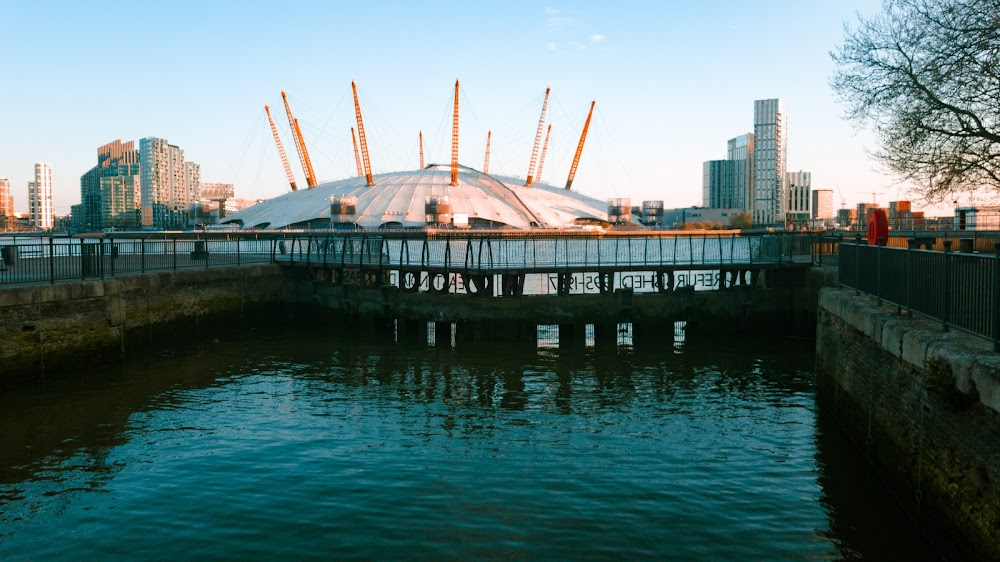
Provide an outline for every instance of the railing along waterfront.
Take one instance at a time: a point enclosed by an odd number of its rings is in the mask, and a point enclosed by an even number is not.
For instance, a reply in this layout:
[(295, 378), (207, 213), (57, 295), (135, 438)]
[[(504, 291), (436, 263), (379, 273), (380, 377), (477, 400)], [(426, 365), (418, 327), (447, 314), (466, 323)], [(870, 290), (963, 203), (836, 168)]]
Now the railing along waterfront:
[(274, 245), (273, 239), (213, 237), (128, 238), (49, 237), (44, 238), (0, 238), (0, 285), (43, 282), (53, 283), (65, 280), (103, 278), (152, 271), (174, 270), (272, 262)]
[(612, 269), (691, 265), (695, 266), (773, 264), (813, 261), (818, 238), (812, 235), (787, 233), (745, 236), (736, 234), (617, 233), (613, 235), (591, 233), (486, 231), (404, 231), (400, 232), (364, 232), (317, 234), (306, 233), (279, 241), (275, 260), (291, 264), (334, 266), (360, 265), (384, 268), (414, 268), (479, 271), (546, 272), (583, 268)]
[(828, 249), (816, 235), (799, 233), (722, 234), (666, 232), (492, 231), (421, 230), (417, 231), (333, 231), (230, 233), (206, 236), (193, 233), (133, 233), (94, 237), (0, 237), (0, 285), (112, 277), (135, 273), (271, 262), (313, 265), (438, 270), (468, 273), (502, 272), (537, 273), (588, 269), (594, 271), (652, 270), (661, 267), (720, 267), (817, 261)]
[(956, 328), (992, 340), (995, 351), (1000, 351), (1000, 242), (995, 243), (993, 253), (961, 252), (954, 251), (952, 239), (943, 241), (944, 252), (920, 249), (912, 242), (908, 248), (868, 245), (858, 240), (851, 241), (843, 240), (839, 246), (839, 284), (873, 296), (879, 300), (941, 322), (943, 329)]

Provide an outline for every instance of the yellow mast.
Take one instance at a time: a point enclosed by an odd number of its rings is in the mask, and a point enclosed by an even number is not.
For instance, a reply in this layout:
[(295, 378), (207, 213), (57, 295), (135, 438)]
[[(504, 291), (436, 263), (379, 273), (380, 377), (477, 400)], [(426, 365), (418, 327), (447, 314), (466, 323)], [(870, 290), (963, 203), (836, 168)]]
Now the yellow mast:
[(289, 124), (292, 129), (296, 147), (306, 178), (308, 187), (311, 188), (316, 185), (316, 181), (311, 162), (299, 126), (298, 121), (293, 115), (287, 100), (287, 94), (282, 90), (281, 93), (288, 118)]
[(590, 108), (579, 142), (571, 167), (566, 184), (565, 189), (570, 190), (574, 179), (581, 156), (587, 134), (591, 120), (594, 107), (596, 103), (594, 99)]
[(459, 130), (459, 81), (456, 79), (455, 88), (453, 119), (452, 149), (451, 160), (451, 185), (458, 185), (458, 164)]
[(483, 169), (483, 174), (488, 174), (489, 168), (490, 151), (491, 139), (491, 130), (488, 130), (488, 133), (486, 145), (484, 162)]
[(292, 171), (273, 119), (268, 106), (264, 106), (269, 122), (270, 126), (279, 154), (285, 173), (291, 188), (293, 191), (297, 190), (296, 182), (293, 175)]
[(364, 167), (364, 174), (366, 178), (366, 185), (370, 186), (374, 186), (368, 149), (363, 123), (362, 114), (358, 98), (356, 83), (352, 80), (352, 87), (356, 112), (356, 116), (358, 128), (358, 135), (360, 140), (362, 159)]
[(551, 122), (548, 126), (539, 162), (537, 170), (536, 179), (541, 182), (542, 175), (542, 171), (549, 141), (550, 136), (551, 132), (552, 125)]
[(364, 176), (361, 160), (359, 155), (359, 151), (354, 127), (351, 127), (352, 142), (356, 164), (358, 176)]
[(550, 92), (550, 88), (547, 87), (534, 142), (531, 157), (529, 164), (529, 168), (525, 185), (529, 187), (532, 185), (540, 142), (545, 120), (546, 111)]

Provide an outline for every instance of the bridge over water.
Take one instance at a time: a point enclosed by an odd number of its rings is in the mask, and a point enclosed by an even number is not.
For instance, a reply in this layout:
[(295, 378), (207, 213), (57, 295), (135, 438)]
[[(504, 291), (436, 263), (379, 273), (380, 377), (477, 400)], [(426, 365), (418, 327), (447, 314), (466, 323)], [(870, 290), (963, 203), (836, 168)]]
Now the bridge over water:
[(294, 237), (279, 242), (274, 261), (287, 266), (307, 268), (333, 284), (355, 283), (366, 287), (391, 286), (410, 292), (459, 293), (482, 296), (556, 295), (610, 293), (617, 289), (662, 293), (692, 287), (699, 290), (751, 286), (759, 280), (761, 271), (809, 267), (820, 250), (818, 237), (804, 235), (741, 236), (736, 234), (700, 235), (618, 232), (613, 234), (474, 231), (466, 233), (424, 231), (404, 233), (365, 233)]
[(752, 320), (789, 322), (799, 308), (803, 327), (812, 326), (815, 298), (805, 293), (806, 273), (825, 247), (817, 236), (804, 234), (763, 234), (614, 231), (421, 231), (344, 231), (281, 233), (227, 233), (191, 235), (159, 233), (128, 233), (112, 237), (27, 240), (12, 245), (0, 240), (0, 285), (115, 277), (160, 271), (265, 263), (279, 264), (285, 272), (288, 299), (305, 306), (328, 308), (348, 322), (402, 325), (440, 323), (462, 332), (490, 332), (489, 338), (533, 332), (539, 324), (559, 325), (564, 333), (620, 324), (653, 326), (682, 321), (717, 324), (725, 329), (745, 329)]
[(560, 341), (578, 339), (582, 333), (616, 333), (620, 325), (627, 325), (634, 338), (670, 329), (678, 320), (733, 331), (758, 323), (791, 323), (795, 308), (805, 311), (800, 322), (805, 326), (815, 322), (809, 312), (806, 273), (823, 248), (817, 236), (788, 234), (744, 236), (733, 233), (707, 234), (620, 232), (608, 233), (472, 231), (471, 232), (335, 233), (287, 238), (277, 244), (274, 261), (288, 268), (297, 301), (327, 307), (344, 315), (345, 319), (391, 323), (399, 335), (401, 323), (422, 337), (421, 326), (429, 322), (461, 339), (463, 334), (477, 341), (533, 336), (537, 325), (559, 325)]

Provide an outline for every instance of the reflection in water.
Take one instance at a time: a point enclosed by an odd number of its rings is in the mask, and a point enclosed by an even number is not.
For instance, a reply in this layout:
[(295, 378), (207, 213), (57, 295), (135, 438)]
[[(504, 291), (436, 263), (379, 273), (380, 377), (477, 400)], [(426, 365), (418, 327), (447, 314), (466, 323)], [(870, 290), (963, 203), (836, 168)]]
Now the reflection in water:
[[(294, 558), (329, 553), (339, 558), (663, 558), (761, 558), (920, 557), (928, 552), (878, 487), (846, 488), (835, 483), (857, 463), (827, 427), (818, 431), (810, 351), (779, 343), (685, 340), (683, 325), (659, 342), (602, 349), (588, 330), (583, 345), (562, 348), (548, 343), (559, 327), (539, 328), (539, 345), (438, 346), (392, 343), (389, 334), (368, 339), (313, 330), (251, 334), (242, 339), (177, 348), (109, 370), (88, 372), (13, 389), (0, 396), (0, 559), (71, 557), (151, 557)], [(866, 526), (873, 516), (882, 524), (874, 530)]]

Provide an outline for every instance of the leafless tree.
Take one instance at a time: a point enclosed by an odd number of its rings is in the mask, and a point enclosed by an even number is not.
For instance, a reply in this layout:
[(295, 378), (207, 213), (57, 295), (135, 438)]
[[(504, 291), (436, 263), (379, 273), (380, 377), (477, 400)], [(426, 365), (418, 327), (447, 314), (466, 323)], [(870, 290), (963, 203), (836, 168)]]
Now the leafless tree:
[(914, 184), (916, 192), (929, 202), (940, 202), (962, 193), (1000, 197), (1000, 0), (884, 0), (882, 13), (872, 17), (859, 16), (856, 28), (845, 26), (845, 42), (831, 53), (836, 69), (830, 84), (847, 109), (848, 119), (862, 126), (872, 126), (881, 145), (871, 153), (892, 171)]

